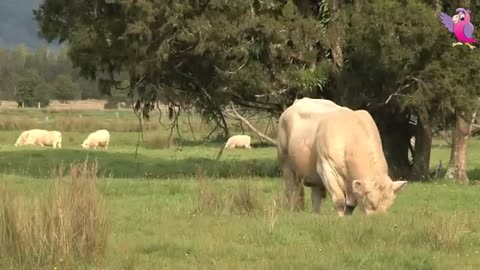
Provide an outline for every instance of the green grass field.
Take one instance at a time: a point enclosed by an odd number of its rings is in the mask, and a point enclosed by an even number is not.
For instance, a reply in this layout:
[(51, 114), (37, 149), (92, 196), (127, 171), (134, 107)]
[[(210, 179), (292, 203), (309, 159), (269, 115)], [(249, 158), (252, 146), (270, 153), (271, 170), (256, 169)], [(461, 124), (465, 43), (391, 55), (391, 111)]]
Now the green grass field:
[[(74, 265), (74, 269), (450, 269), (480, 269), (480, 186), (474, 185), (461, 186), (439, 180), (428, 183), (410, 183), (386, 215), (367, 217), (356, 211), (352, 217), (341, 219), (337, 217), (329, 198), (324, 202), (319, 217), (308, 212), (294, 213), (282, 209), (283, 184), (276, 160), (276, 150), (271, 147), (258, 147), (251, 150), (235, 149), (224, 152), (220, 161), (214, 160), (221, 143), (208, 144), (194, 143), (188, 127), (181, 126), (189, 141), (182, 146), (178, 142), (170, 147), (166, 145), (167, 132), (157, 126), (147, 131), (144, 143), (135, 155), (138, 133), (130, 131), (120, 123), (132, 124), (135, 118), (132, 112), (119, 116), (114, 112), (84, 112), (81, 122), (67, 121), (79, 117), (72, 113), (58, 113), (45, 122), (45, 112), (25, 111), (2, 112), (0, 119), (0, 186), (27, 201), (48, 196), (49, 184), (56, 178), (55, 167), (85, 160), (98, 161), (100, 177), (96, 185), (99, 193), (105, 201), (107, 231), (105, 249), (96, 263), (80, 262)], [(55, 150), (30, 147), (12, 147), (21, 130), (34, 127), (47, 128), (54, 127), (63, 132), (63, 148)], [(92, 129), (100, 128), (103, 122), (110, 126), (112, 139), (109, 151), (80, 149), (80, 144)], [(469, 174), (472, 181), (480, 177), (480, 140), (472, 139), (469, 151)], [(431, 159), (432, 168), (441, 160), (448, 163), (449, 149), (441, 142), (436, 140)], [(32, 269), (25, 264), (13, 262), (8, 256), (0, 256), (0, 269)], [(45, 269), (73, 269), (63, 263), (66, 259), (53, 254), (53, 262), (41, 266)], [(199, 138), (206, 135), (209, 129), (196, 122)], [(9, 253), (0, 247), (0, 255)], [(310, 209), (308, 191), (307, 205)]]

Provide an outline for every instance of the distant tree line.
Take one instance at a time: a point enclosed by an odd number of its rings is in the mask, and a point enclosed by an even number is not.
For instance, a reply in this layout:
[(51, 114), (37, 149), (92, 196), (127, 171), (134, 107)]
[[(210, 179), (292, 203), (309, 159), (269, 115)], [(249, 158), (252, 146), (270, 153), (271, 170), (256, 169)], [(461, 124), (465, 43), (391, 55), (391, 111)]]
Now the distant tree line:
[[(74, 68), (70, 59), (67, 54), (67, 49), (62, 49), (59, 51), (51, 51), (43, 47), (36, 50), (32, 50), (23, 45), (19, 45), (12, 49), (4, 48), (0, 48), (0, 100), (13, 100), (26, 107), (35, 107), (40, 103), (42, 107), (47, 106), (50, 100), (58, 100), (62, 101), (86, 99), (99, 99), (104, 97), (98, 89), (98, 84), (96, 80), (90, 80), (80, 76), (79, 69)], [(114, 97), (120, 101), (125, 100), (125, 95), (118, 97), (118, 95)]]

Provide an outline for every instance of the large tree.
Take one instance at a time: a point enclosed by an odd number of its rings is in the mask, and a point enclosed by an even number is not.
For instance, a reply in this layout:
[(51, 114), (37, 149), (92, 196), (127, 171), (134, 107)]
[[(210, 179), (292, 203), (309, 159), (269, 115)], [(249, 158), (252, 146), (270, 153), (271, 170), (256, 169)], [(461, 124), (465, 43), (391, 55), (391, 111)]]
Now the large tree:
[[(441, 97), (451, 101), (460, 99), (443, 84), (438, 87), (428, 85), (449, 73), (445, 71), (434, 75), (435, 63), (451, 50), (452, 37), (438, 19), (439, 9), (451, 14), (456, 7), (447, 1), (427, 0), (375, 0), (371, 1), (309, 0), (226, 1), (214, 0), (180, 1), (129, 0), (119, 1), (88, 0), (84, 1), (46, 0), (35, 13), (42, 35), (48, 40), (69, 41), (69, 56), (84, 76), (98, 79), (107, 91), (119, 86), (120, 81), (129, 80), (129, 94), (136, 104), (135, 109), (147, 115), (159, 98), (178, 105), (192, 105), (204, 116), (217, 122), (229, 135), (223, 111), (225, 106), (231, 102), (242, 108), (248, 108), (278, 116), (297, 96), (328, 97), (343, 105), (366, 109), (372, 113), (380, 129), (386, 155), (394, 177), (427, 179), (429, 175), (430, 146), (435, 126), (447, 117)], [(457, 87), (465, 88), (467, 83), (456, 80)], [(468, 67), (458, 66), (459, 73), (468, 72)], [(417, 142), (414, 148), (409, 144), (412, 136)], [(409, 161), (409, 150), (414, 158)], [(457, 109), (464, 105), (455, 105)]]
[[(433, 8), (419, 1), (374, 0), (362, 6), (361, 12), (354, 8), (348, 31), (347, 45), (344, 51), (347, 62), (341, 78), (344, 99), (346, 103), (353, 107), (366, 109), (372, 113), (381, 132), (385, 152), (393, 176), (414, 179), (427, 179), (432, 135), (432, 119), (436, 114), (430, 107), (431, 103), (416, 102), (412, 97), (416, 95), (421, 84), (419, 77), (430, 62), (437, 58), (445, 51), (450, 48), (447, 33), (439, 23), (438, 14)], [(414, 160), (409, 160), (410, 137), (414, 137), (419, 141), (411, 151)], [(438, 97), (433, 90), (427, 94)]]
[[(143, 0), (108, 3), (102, 0), (76, 1), (46, 0), (35, 13), (42, 35), (49, 40), (69, 41), (70, 47), (69, 54), (75, 66), (79, 66), (83, 74), (92, 78), (98, 77), (107, 82), (114, 82), (119, 74), (126, 73), (130, 82), (130, 94), (136, 104), (136, 109), (148, 113), (158, 99), (193, 105), (206, 117), (216, 121), (229, 133), (221, 108), (231, 101), (243, 107), (262, 111), (277, 115), (299, 95), (314, 95), (321, 90), (330, 74), (330, 61), (324, 56), (329, 46), (324, 27), (314, 15), (302, 16), (294, 2), (282, 0), (259, 1), (255, 0), (245, 1), (154, 1)], [(104, 89), (112, 89), (108, 84)]]

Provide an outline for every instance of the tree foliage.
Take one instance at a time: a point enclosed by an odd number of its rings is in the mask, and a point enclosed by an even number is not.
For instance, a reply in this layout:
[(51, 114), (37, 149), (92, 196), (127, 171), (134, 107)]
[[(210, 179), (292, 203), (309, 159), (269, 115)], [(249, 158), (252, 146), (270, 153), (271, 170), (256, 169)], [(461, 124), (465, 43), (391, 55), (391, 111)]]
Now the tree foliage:
[(22, 74), (18, 82), (15, 95), (19, 106), (32, 107), (36, 107), (39, 103), (42, 108), (49, 104), (49, 100), (47, 86), (45, 82), (38, 74), (35, 70), (28, 70), (23, 74)]
[(42, 47), (34, 51), (23, 45), (19, 45), (12, 49), (0, 48), (0, 99), (7, 100), (17, 100), (18, 95), (15, 94), (15, 89), (18, 88), (20, 82), (25, 76), (32, 77), (32, 72), (42, 80), (46, 85), (46, 90), (47, 96), (53, 99), (66, 100), (70, 100), (90, 98), (100, 98), (102, 97), (95, 81), (86, 79), (80, 76), (78, 69), (73, 68), (72, 62), (69, 58), (65, 49), (58, 51), (52, 51)]
[(110, 79), (123, 72), (128, 73), (131, 84), (131, 95), (146, 112), (157, 99), (166, 99), (194, 106), (206, 116), (221, 117), (220, 108), (231, 101), (248, 108), (253, 108), (278, 115), (298, 94), (312, 95), (324, 86), (329, 74), (329, 61), (324, 57), (327, 46), (324, 28), (314, 16), (302, 16), (291, 1), (280, 0), (258, 1), (223, 1), (219, 0), (179, 1), (125, 1), (110, 3), (92, 0), (81, 6), (76, 1), (70, 2), (51, 0), (45, 2), (35, 14), (43, 35), (48, 40), (68, 40), (70, 44), (70, 57), (86, 76)]
[[(129, 81), (128, 94), (136, 104), (135, 109), (147, 115), (158, 100), (169, 101), (182, 106), (193, 106), (207, 118), (217, 121), (227, 131), (222, 110), (231, 102), (243, 108), (266, 112), (277, 117), (297, 96), (327, 97), (343, 105), (367, 109), (374, 115), (382, 135), (389, 164), (402, 165), (402, 171), (423, 167), (422, 175), (428, 175), (429, 148), (415, 147), (413, 162), (407, 161), (410, 138), (414, 136), (428, 146), (431, 141), (434, 126), (442, 124), (453, 115), (454, 110), (472, 111), (478, 96), (477, 68), (480, 62), (475, 51), (464, 47), (450, 47), (456, 39), (441, 23), (438, 17), (440, 10), (452, 15), (462, 1), (418, 0), (374, 0), (370, 1), (310, 0), (202, 0), (190, 1), (132, 0), (114, 1), (92, 0), (81, 1), (45, 0), (35, 14), (42, 36), (49, 41), (69, 42), (69, 57), (84, 77), (100, 79), (106, 92), (119, 87), (120, 81)], [(480, 8), (471, 1), (466, 1), (472, 11), (473, 24), (480, 16)], [(409, 118), (413, 113), (420, 116), (419, 125), (409, 125)], [(419, 161), (427, 166), (417, 166)]]

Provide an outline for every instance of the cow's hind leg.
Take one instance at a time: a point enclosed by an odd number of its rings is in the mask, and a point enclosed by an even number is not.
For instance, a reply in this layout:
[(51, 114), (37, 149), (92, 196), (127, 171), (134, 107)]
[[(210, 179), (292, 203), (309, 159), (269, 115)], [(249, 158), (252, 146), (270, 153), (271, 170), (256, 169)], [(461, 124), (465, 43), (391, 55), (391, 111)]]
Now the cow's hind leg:
[(296, 211), (300, 210), (304, 210), (305, 205), (304, 200), (304, 189), (303, 185), (302, 180), (290, 166), (284, 164), (283, 169), (283, 175), (285, 183), (287, 204), (289, 205), (291, 209)]
[(311, 186), (311, 191), (312, 209), (313, 213), (319, 213), (322, 201), (326, 196), (326, 190), (322, 183), (319, 184)]

